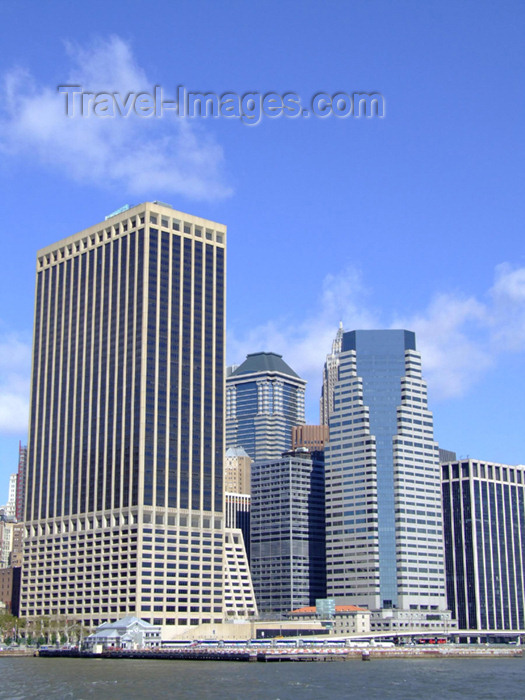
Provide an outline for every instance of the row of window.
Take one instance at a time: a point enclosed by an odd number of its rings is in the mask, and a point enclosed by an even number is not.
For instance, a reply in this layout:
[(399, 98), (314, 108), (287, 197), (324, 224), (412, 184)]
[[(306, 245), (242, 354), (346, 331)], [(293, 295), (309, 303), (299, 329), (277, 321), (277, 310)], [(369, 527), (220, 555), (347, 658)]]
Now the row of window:
[[(76, 241), (62, 246), (38, 259), (39, 268), (59, 261), (86, 250), (93, 246), (105, 243), (121, 233), (126, 233), (145, 223), (145, 214), (142, 212), (137, 215), (88, 235)], [(220, 244), (224, 244), (224, 233), (182, 221), (177, 218), (168, 217), (150, 213), (150, 223), (158, 225), (160, 218), (160, 225), (167, 230), (182, 231), (186, 234), (193, 234), (197, 237), (202, 237), (209, 241), (215, 241)]]
[(464, 463), (446, 464), (442, 465), (443, 480), (475, 477), (473, 478), (477, 478), (521, 484), (525, 484), (525, 469), (516, 467), (470, 462), (462, 462)]

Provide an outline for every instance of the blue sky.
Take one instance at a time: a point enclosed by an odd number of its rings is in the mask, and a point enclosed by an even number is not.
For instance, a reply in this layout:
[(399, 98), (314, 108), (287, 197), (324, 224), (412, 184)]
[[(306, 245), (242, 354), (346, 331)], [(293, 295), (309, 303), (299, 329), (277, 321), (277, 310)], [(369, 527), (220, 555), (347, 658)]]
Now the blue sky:
[[(241, 362), (247, 352), (276, 351), (307, 381), (307, 421), (317, 422), (322, 363), (341, 319), (346, 329), (404, 327), (416, 331), (440, 445), (461, 455), (510, 463), (525, 463), (523, 432), (525, 385), (524, 129), (525, 7), (522, 2), (409, 2), (357, 1), (351, 2), (125, 1), (79, 3), (0, 0), (0, 199), (0, 503), (6, 500), (8, 475), (16, 470), (18, 441), (26, 439), (36, 250), (97, 222), (122, 205), (155, 199), (228, 225), (228, 361)], [(171, 97), (179, 84), (194, 92), (297, 93), (305, 103), (316, 93), (380, 92), (385, 98), (384, 118), (263, 118), (255, 127), (230, 118), (127, 117), (68, 119), (57, 86), (74, 83), (94, 92), (149, 92), (158, 84)]]

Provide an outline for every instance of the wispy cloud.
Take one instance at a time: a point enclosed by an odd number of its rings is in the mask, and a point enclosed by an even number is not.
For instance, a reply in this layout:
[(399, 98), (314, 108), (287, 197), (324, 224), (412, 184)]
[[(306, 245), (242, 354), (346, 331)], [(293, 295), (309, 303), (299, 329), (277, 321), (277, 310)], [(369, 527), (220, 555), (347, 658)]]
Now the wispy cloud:
[(449, 294), (440, 294), (435, 297), (424, 311), (411, 317), (399, 318), (394, 320), (391, 327), (406, 328), (415, 332), (417, 347), (422, 354), (424, 373), (434, 398), (449, 398), (464, 395), (472, 385), (476, 383), (495, 361), (496, 357), (487, 341), (490, 334), (490, 309), (484, 304), (472, 297), (464, 298)]
[(525, 268), (504, 263), (496, 266), (493, 284), (480, 299), (449, 294), (437, 295), (423, 313), (403, 319), (398, 319), (398, 324), (416, 330), (418, 347), (422, 354), (426, 377), (435, 399), (441, 399), (462, 396), (508, 353), (524, 352), (525, 348)]
[(10, 332), (0, 335), (0, 433), (18, 435), (22, 438), (27, 432), (28, 427), (30, 382), (29, 383), (31, 360), (31, 345), (28, 340), (14, 333)]
[(506, 263), (499, 265), (496, 269), (495, 282), (490, 291), (490, 296), (492, 312), (492, 341), (497, 347), (501, 345), (504, 349), (520, 351), (525, 349), (525, 267), (515, 268)]
[(317, 310), (307, 318), (297, 322), (289, 318), (281, 317), (241, 333), (237, 328), (230, 331), (228, 353), (229, 361), (238, 363), (250, 352), (269, 350), (280, 353), (293, 369), (309, 382), (308, 402), (313, 413), (320, 390), (322, 366), (336, 332), (339, 321), (343, 321), (345, 329), (405, 328), (416, 332), (418, 350), (422, 353), (424, 372), (434, 399), (443, 400), (465, 395), (500, 359), (505, 353), (525, 351), (525, 268), (514, 268), (507, 263), (496, 267), (494, 283), (481, 298), (458, 294), (438, 293), (422, 311), (410, 316), (388, 316), (388, 312), (370, 308), (366, 291), (356, 270), (348, 270), (338, 275), (330, 275), (325, 278)]
[(366, 328), (381, 327), (378, 311), (367, 306), (368, 292), (362, 281), (360, 273), (355, 268), (349, 268), (338, 274), (327, 275), (323, 281), (318, 302), (312, 313), (299, 320), (283, 316), (247, 330), (230, 329), (228, 335), (228, 357), (230, 363), (241, 363), (249, 352), (272, 351), (283, 355), (283, 359), (303, 378), (309, 382), (308, 396), (311, 402), (315, 404), (318, 386), (320, 391), (321, 373), (326, 354), (330, 352), (332, 343), (340, 321), (344, 321), (345, 328)]
[[(359, 273), (352, 269), (325, 277), (316, 308), (306, 317), (299, 320), (282, 316), (245, 330), (230, 329), (228, 333), (228, 362), (242, 363), (247, 353), (265, 350), (280, 353), (293, 369), (309, 382), (308, 396), (310, 420), (315, 420), (321, 381), (321, 369), (341, 320), (347, 330), (388, 327), (405, 328), (416, 331), (418, 349), (422, 352), (424, 372), (434, 399), (444, 400), (465, 395), (505, 354), (525, 351), (525, 268), (516, 268), (504, 263), (496, 268), (494, 282), (481, 299), (457, 294), (437, 294), (421, 312), (407, 317), (392, 317), (385, 322), (385, 315), (370, 305), (368, 293)], [(29, 382), (31, 348), (28, 340), (10, 332), (0, 333), (0, 433), (25, 434), (28, 422)]]
[[(65, 106), (65, 94), (58, 93), (56, 85), (39, 85), (26, 70), (14, 69), (3, 76), (5, 98), (3, 111), (0, 115), (0, 150), (15, 157), (29, 153), (45, 166), (60, 170), (73, 179), (103, 187), (113, 185), (130, 194), (139, 196), (153, 192), (174, 193), (201, 199), (219, 199), (232, 194), (224, 173), (223, 149), (204, 131), (177, 117), (143, 118), (132, 113), (126, 117), (67, 117)], [(85, 92), (116, 92), (124, 96), (130, 93), (151, 92), (155, 83), (136, 62), (129, 44), (116, 35), (87, 46), (68, 44), (66, 48), (70, 63), (69, 74), (63, 76), (62, 85), (80, 85)]]

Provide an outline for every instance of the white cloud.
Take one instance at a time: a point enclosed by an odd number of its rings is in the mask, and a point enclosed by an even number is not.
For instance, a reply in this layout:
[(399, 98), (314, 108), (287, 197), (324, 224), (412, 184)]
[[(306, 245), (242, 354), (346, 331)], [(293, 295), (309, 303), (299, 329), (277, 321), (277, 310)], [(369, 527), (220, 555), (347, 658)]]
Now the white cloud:
[(424, 376), (433, 392), (433, 398), (447, 398), (463, 395), (478, 380), (494, 361), (486, 342), (481, 339), (486, 338), (488, 318), (488, 309), (474, 298), (462, 298), (449, 294), (442, 294), (437, 296), (423, 312), (415, 316), (396, 319), (391, 327), (405, 328), (415, 332), (418, 351), (422, 353)]
[[(4, 112), (0, 117), (0, 149), (14, 156), (29, 153), (43, 164), (63, 171), (70, 178), (104, 187), (116, 186), (132, 195), (147, 195), (153, 192), (182, 194), (191, 198), (218, 199), (232, 194), (223, 174), (223, 152), (221, 147), (195, 126), (168, 113), (161, 117), (140, 117), (132, 113), (128, 117), (66, 116), (66, 95), (59, 93), (56, 86), (38, 85), (26, 71), (15, 69), (3, 77), (6, 98)], [(80, 85), (85, 92), (119, 93), (123, 99), (129, 93), (152, 92), (155, 85), (136, 62), (129, 44), (115, 35), (106, 40), (99, 41), (88, 47), (68, 43), (67, 50), (71, 63), (69, 74), (60, 82), (64, 85)]]
[(247, 353), (265, 350), (279, 352), (295, 371), (309, 381), (308, 400), (312, 414), (320, 391), (322, 367), (341, 319), (346, 330), (388, 327), (415, 330), (417, 346), (422, 355), (424, 375), (434, 399), (448, 399), (465, 395), (505, 353), (525, 351), (525, 269), (503, 264), (496, 267), (494, 284), (481, 299), (455, 294), (437, 294), (425, 309), (412, 316), (398, 316), (385, 323), (376, 310), (368, 308), (365, 290), (355, 269), (339, 275), (330, 275), (325, 278), (317, 311), (308, 318), (299, 322), (282, 317), (251, 329), (244, 334), (234, 331), (230, 332), (228, 348), (229, 361), (241, 362)]
[(496, 266), (494, 284), (481, 299), (465, 298), (455, 295), (438, 295), (422, 314), (403, 320), (405, 326), (416, 331), (418, 348), (422, 354), (426, 378), (435, 398), (447, 398), (465, 395), (504, 354), (525, 351), (525, 267), (513, 268), (509, 263)]
[(234, 329), (229, 330), (227, 350), (229, 362), (238, 364), (243, 361), (248, 353), (263, 351), (280, 353), (289, 366), (309, 383), (308, 396), (313, 406), (320, 392), (322, 368), (327, 354), (330, 350), (340, 322), (344, 320), (346, 328), (371, 328), (380, 326), (377, 313), (365, 306), (367, 292), (362, 283), (360, 275), (355, 269), (349, 268), (340, 274), (328, 275), (324, 279), (318, 304), (312, 313), (299, 321), (293, 320), (284, 316), (255, 327), (241, 333)]
[(27, 432), (28, 427), (30, 382), (29, 382), (31, 359), (31, 344), (13, 333), (8, 333), (0, 338), (0, 433), (20, 435), (21, 439)]
[(497, 266), (494, 285), (490, 291), (490, 296), (492, 308), (492, 341), (496, 353), (498, 349), (518, 351), (525, 349), (525, 267), (513, 269), (511, 265), (506, 263)]
[(228, 357), (230, 362), (241, 363), (249, 352), (272, 351), (283, 355), (283, 359), (298, 373), (304, 376), (320, 371), (326, 355), (330, 350), (333, 338), (342, 319), (352, 319), (353, 326), (370, 327), (377, 323), (374, 313), (367, 310), (361, 300), (367, 295), (357, 270), (350, 268), (340, 274), (327, 276), (323, 282), (320, 298), (317, 306), (312, 313), (299, 321), (283, 316), (247, 330), (245, 334), (232, 330), (228, 336)]
[[(228, 329), (228, 362), (241, 363), (250, 352), (271, 351), (279, 353), (297, 373), (308, 381), (309, 420), (316, 420), (322, 368), (341, 320), (347, 330), (388, 327), (405, 328), (416, 332), (418, 350), (422, 353), (424, 374), (434, 399), (448, 399), (464, 395), (507, 353), (525, 351), (525, 268), (513, 268), (507, 264), (496, 267), (494, 283), (482, 300), (455, 294), (438, 294), (423, 311), (409, 317), (397, 317), (385, 325), (377, 310), (369, 308), (367, 293), (357, 272), (351, 268), (338, 275), (328, 275), (323, 282), (318, 305), (309, 316), (299, 321), (283, 316), (246, 330)], [(31, 347), (29, 342), (13, 333), (4, 333), (0, 340), (0, 433), (26, 433), (28, 421), (29, 382)]]

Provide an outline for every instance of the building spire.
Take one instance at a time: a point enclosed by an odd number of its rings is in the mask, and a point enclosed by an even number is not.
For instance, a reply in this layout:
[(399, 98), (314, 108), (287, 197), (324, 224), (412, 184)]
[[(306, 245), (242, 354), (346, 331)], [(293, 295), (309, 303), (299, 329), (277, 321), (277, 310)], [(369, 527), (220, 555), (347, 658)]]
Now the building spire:
[(342, 321), (340, 321), (336, 335), (332, 343), (332, 348), (331, 353), (327, 355), (323, 371), (323, 383), (320, 404), (320, 421), (321, 425), (328, 425), (329, 417), (333, 407), (333, 390), (335, 383), (338, 379), (339, 356), (342, 350), (342, 341), (344, 330)]

